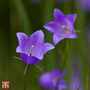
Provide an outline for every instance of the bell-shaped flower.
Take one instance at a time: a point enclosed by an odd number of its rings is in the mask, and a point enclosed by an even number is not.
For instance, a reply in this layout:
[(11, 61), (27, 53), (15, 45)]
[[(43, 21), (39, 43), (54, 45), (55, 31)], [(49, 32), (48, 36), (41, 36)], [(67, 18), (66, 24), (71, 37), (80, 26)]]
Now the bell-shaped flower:
[(52, 34), (53, 32), (53, 41), (55, 45), (60, 41), (63, 39), (67, 38), (71, 38), (72, 39), (77, 37), (74, 29), (74, 22), (76, 18), (76, 14), (72, 14), (66, 15), (62, 13), (59, 9), (54, 9), (54, 21), (48, 23), (44, 25), (44, 29), (45, 28), (51, 32)]
[(63, 79), (64, 75), (65, 77), (66, 71), (64, 70), (62, 70), (61, 74), (60, 71), (56, 68), (51, 72), (47, 72), (42, 74), (39, 79), (39, 82), (42, 87), (49, 89), (56, 89), (57, 83), (59, 76), (60, 74), (60, 80), (58, 84), (58, 90), (66, 89), (67, 88), (67, 84), (66, 83)]
[(16, 48), (16, 52), (19, 53), (20, 53), (20, 55), (24, 62), (25, 62), (29, 65), (30, 64), (35, 64), (39, 62), (39, 61), (43, 59), (43, 55), (48, 51), (54, 48), (54, 46), (52, 44), (48, 43), (44, 43), (44, 32), (43, 34), (42, 30), (39, 30), (34, 33), (28, 38), (29, 37), (25, 34), (20, 32), (17, 33), (17, 37), (19, 42), (19, 46)]
[(90, 12), (90, 0), (78, 0), (79, 8), (80, 6), (82, 10), (85, 11)]

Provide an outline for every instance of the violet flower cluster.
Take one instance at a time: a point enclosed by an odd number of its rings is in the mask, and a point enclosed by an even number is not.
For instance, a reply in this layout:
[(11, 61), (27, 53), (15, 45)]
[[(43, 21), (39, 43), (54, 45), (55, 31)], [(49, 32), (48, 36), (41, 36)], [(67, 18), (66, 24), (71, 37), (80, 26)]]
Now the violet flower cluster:
[[(39, 63), (38, 62), (43, 59), (45, 53), (50, 50), (55, 48), (54, 47), (52, 44), (48, 43), (44, 43), (44, 34), (42, 30), (39, 30), (35, 32), (29, 37), (29, 39), (27, 35), (21, 32), (19, 32), (17, 33), (17, 37), (19, 42), (19, 46), (16, 48), (16, 52), (21, 54), (20, 55), (20, 56), (22, 59), (27, 65)], [(72, 39), (77, 37), (74, 29), (74, 23), (76, 18), (76, 14), (72, 14), (66, 15), (62, 13), (59, 9), (54, 9), (54, 21), (48, 23), (44, 25), (44, 29), (45, 28), (51, 32), (52, 34), (53, 32), (53, 40), (55, 46), (57, 44), (63, 39), (69, 38)], [(59, 75), (61, 75), (58, 85), (58, 90), (66, 89), (67, 88), (67, 84), (66, 83), (63, 79), (64, 75), (65, 77), (66, 71), (64, 70), (63, 69), (61, 73), (58, 69), (55, 68), (52, 72), (48, 72), (44, 73), (40, 76), (39, 82), (42, 87), (50, 89), (54, 89), (56, 88)]]

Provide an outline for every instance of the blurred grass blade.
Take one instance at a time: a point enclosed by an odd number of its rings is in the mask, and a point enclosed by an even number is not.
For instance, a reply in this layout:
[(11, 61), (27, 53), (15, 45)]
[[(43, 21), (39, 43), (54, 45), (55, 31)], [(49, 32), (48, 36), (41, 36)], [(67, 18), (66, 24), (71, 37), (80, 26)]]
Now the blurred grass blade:
[(78, 78), (76, 78), (76, 83), (75, 90), (77, 90), (77, 88)]
[(43, 72), (43, 71), (38, 65), (34, 64), (39, 70)]
[(25, 8), (24, 4), (23, 4), (22, 0), (14, 0), (14, 2), (18, 11), (19, 16), (21, 20), (21, 27), (23, 28), (21, 28), (29, 37), (30, 33), (32, 33), (31, 31), (32, 29), (30, 19)]
[(86, 90), (88, 90), (88, 86), (89, 76), (89, 67), (87, 70), (87, 77), (86, 86)]
[(19, 60), (21, 60), (23, 59), (16, 57), (12, 57), (17, 59)]
[(76, 33), (81, 33), (81, 31), (79, 30), (75, 30)]

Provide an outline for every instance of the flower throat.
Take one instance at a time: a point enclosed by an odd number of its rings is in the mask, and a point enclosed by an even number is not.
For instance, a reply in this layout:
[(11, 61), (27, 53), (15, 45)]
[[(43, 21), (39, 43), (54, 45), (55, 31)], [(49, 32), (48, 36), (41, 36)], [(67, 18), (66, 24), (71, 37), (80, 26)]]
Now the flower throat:
[(70, 27), (62, 26), (64, 33), (68, 35), (69, 33), (70, 35), (71, 29)]

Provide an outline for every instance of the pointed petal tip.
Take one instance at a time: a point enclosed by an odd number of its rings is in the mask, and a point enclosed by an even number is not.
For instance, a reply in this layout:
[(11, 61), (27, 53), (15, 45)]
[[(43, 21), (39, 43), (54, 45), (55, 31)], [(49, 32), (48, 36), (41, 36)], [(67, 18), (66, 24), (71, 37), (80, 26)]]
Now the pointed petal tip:
[(19, 32), (17, 32), (16, 35), (23, 34), (25, 33)]
[(16, 34), (17, 38), (20, 32), (17, 32)]
[(46, 23), (43, 27), (47, 30), (47, 25)]
[(53, 40), (54, 44), (55, 45), (59, 42), (54, 41)]
[(54, 11), (55, 11), (59, 10), (60, 11), (59, 9), (55, 8)]
[(38, 30), (34, 33), (38, 33), (43, 35), (44, 37), (44, 34), (42, 30)]
[(54, 34), (53, 37), (53, 41), (54, 45), (58, 44), (63, 38), (60, 38), (58, 35)]
[(64, 17), (65, 19), (65, 15), (61, 10), (57, 9), (54, 9), (54, 14), (53, 12), (54, 17), (54, 21), (56, 22), (60, 22), (63, 21)]
[(28, 37), (25, 33), (21, 32), (17, 32), (16, 35), (17, 37), (22, 36), (24, 36), (28, 38)]
[(48, 43), (44, 43), (42, 52), (43, 52), (44, 55), (46, 52), (55, 48), (52, 44)]
[(37, 32), (44, 33), (42, 32), (44, 31), (40, 30), (35, 31)]

